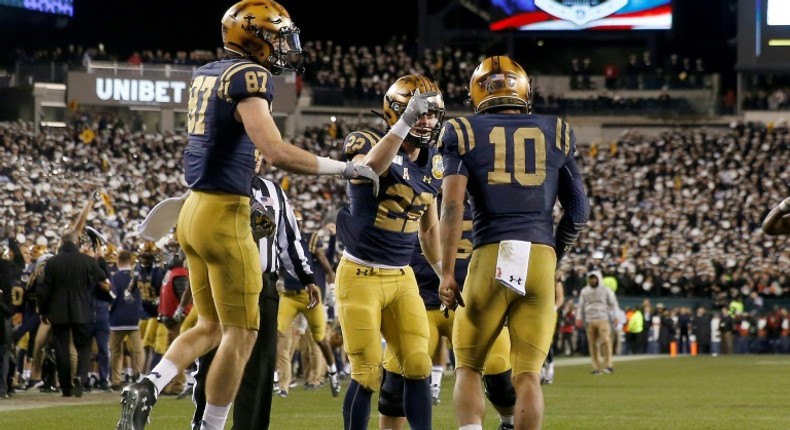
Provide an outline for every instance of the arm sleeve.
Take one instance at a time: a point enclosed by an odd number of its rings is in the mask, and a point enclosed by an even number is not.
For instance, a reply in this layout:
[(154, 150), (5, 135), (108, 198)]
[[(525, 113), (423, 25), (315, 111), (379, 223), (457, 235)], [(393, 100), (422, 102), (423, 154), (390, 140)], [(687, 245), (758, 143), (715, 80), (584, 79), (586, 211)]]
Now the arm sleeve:
[(576, 240), (587, 224), (590, 214), (590, 206), (589, 201), (584, 191), (581, 174), (574, 158), (570, 155), (568, 160), (560, 170), (558, 197), (563, 209), (563, 214), (557, 228), (555, 238), (555, 247), (557, 254), (557, 263), (561, 260)]
[(334, 268), (336, 252), (337, 238), (336, 234), (332, 234), (329, 238), (328, 245), (327, 243), (326, 257), (330, 264)]
[(439, 150), (442, 156), (444, 167), (443, 176), (459, 174), (469, 177), (468, 171), (463, 162), (461, 154), (459, 150), (458, 134), (461, 130), (454, 120), (450, 120), (445, 123), (441, 142)]
[(284, 267), (287, 272), (300, 281), (305, 286), (314, 283), (314, 277), (304, 249), (302, 243), (302, 239), (293, 210), (287, 198), (278, 187), (278, 192), (283, 203), (282, 219), (278, 224), (277, 240), (278, 256)]

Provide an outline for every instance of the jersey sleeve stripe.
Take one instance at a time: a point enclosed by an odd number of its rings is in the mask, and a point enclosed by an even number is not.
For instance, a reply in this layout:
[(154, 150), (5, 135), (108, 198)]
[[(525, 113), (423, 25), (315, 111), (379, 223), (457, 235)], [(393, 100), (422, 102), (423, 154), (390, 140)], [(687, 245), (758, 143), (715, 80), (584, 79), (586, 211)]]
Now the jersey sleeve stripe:
[(371, 144), (371, 146), (373, 146), (377, 143), (379, 139), (372, 133), (368, 131), (360, 131), (359, 133), (369, 140)]
[(467, 150), (466, 147), (466, 142), (457, 119), (450, 119), (449, 123), (453, 128), (455, 132), (458, 141), (457, 145), (458, 153), (461, 155), (465, 154)]
[(564, 142), (565, 142), (564, 149), (565, 154), (568, 155), (569, 153), (570, 148), (571, 144), (570, 135), (570, 126), (567, 122), (563, 121), (563, 124), (565, 129), (565, 133)]
[(319, 235), (317, 233), (313, 233), (310, 238), (310, 240), (308, 246), (309, 251), (313, 254), (315, 254), (317, 246), (318, 240)]
[(218, 92), (218, 96), (224, 100), (229, 102), (232, 101), (228, 95), (228, 91), (232, 76), (240, 69), (246, 66), (253, 64), (248, 62), (242, 62), (231, 66), (223, 72), (220, 78), (220, 84)]
[(563, 126), (561, 118), (557, 118), (556, 123), (555, 139), (556, 143), (556, 147), (557, 149), (562, 150), (562, 126)]
[(467, 136), (468, 142), (468, 151), (472, 151), (475, 147), (475, 138), (473, 130), (471, 125), (467, 118), (463, 117), (459, 119), (459, 120), (463, 126)]

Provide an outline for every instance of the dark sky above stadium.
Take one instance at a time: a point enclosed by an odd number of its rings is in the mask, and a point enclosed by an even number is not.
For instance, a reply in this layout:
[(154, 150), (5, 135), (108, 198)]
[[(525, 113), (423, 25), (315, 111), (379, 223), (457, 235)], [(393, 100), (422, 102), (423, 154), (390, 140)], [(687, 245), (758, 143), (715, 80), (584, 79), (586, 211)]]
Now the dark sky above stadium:
[[(75, 16), (64, 23), (63, 18), (57, 26), (55, 18), (37, 15), (20, 20), (17, 11), (11, 16), (8, 10), (0, 14), (0, 26), (9, 28), (17, 36), (0, 41), (5, 47), (22, 46), (36, 47), (50, 45), (55, 41), (62, 41), (64, 45), (68, 43), (92, 44), (101, 41), (110, 49), (123, 52), (160, 47), (171, 50), (182, 48), (191, 49), (212, 49), (221, 44), (219, 22), (224, 12), (235, 1), (217, 0), (142, 0), (138, 1), (118, 0), (103, 1), (93, 0), (74, 0)], [(408, 0), (374, 6), (387, 9), (386, 13), (371, 13), (373, 5), (370, 1), (332, 1), (282, 0), (282, 4), (289, 10), (295, 23), (302, 31), (302, 40), (335, 40), (342, 43), (385, 42), (394, 35), (416, 35), (417, 21), (417, 0)]]

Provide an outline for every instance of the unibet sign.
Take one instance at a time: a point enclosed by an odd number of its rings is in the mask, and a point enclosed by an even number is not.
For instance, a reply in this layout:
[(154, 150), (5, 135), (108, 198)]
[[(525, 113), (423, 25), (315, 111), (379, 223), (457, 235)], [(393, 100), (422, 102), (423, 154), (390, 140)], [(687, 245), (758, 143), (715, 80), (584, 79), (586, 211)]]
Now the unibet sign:
[(189, 94), (189, 81), (185, 79), (132, 77), (128, 76), (119, 76), (108, 73), (97, 74), (82, 72), (70, 72), (67, 87), (67, 102), (76, 102), (83, 106), (147, 106), (174, 109), (187, 109)]
[(121, 102), (141, 102), (146, 103), (150, 102), (161, 103), (171, 103), (180, 104), (186, 98), (186, 83), (179, 81), (132, 79), (104, 78), (96, 78), (96, 84), (95, 89), (97, 97), (102, 100), (113, 100)]

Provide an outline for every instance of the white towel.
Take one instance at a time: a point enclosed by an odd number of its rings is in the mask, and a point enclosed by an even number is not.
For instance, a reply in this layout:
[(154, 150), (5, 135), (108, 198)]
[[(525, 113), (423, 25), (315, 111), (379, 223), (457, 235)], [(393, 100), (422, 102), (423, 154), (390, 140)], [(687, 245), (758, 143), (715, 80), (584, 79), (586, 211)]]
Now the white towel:
[(138, 227), (138, 233), (141, 238), (151, 241), (157, 242), (166, 235), (177, 222), (180, 211), (186, 199), (190, 193), (189, 189), (183, 196), (168, 198), (158, 203), (148, 214), (144, 220)]
[(498, 252), (496, 272), (496, 280), (506, 287), (511, 289), (522, 296), (526, 294), (525, 284), (526, 284), (529, 259), (531, 246), (531, 242), (515, 240), (506, 240), (500, 242)]

